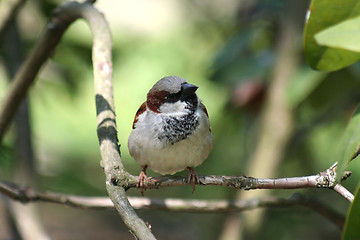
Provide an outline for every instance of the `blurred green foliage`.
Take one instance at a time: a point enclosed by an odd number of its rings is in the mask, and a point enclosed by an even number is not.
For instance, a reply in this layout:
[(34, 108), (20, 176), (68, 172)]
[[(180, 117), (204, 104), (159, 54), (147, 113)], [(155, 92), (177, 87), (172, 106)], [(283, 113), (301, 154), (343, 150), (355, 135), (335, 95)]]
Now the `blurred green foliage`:
[[(343, 29), (338, 27), (341, 22), (346, 23), (350, 19), (357, 17), (360, 13), (360, 3), (356, 0), (346, 0), (348, 1), (336, 0), (325, 1), (317, 0), (312, 0), (306, 19), (307, 22), (304, 33), (304, 53), (308, 64), (315, 69), (326, 71), (335, 71), (354, 63), (360, 58), (360, 53), (353, 51), (348, 48), (340, 47), (339, 42), (345, 43), (350, 39), (355, 39), (356, 30), (353, 34), (345, 36)], [(339, 40), (337, 44), (331, 43), (338, 38), (343, 38), (343, 40)], [(330, 27), (334, 30), (330, 31)], [(328, 34), (332, 32), (332, 36)], [(352, 25), (357, 25), (356, 22)], [(335, 25), (338, 26), (334, 29)]]
[(342, 239), (345, 240), (352, 240), (359, 239), (360, 237), (359, 224), (360, 226), (360, 186), (358, 186), (356, 191), (354, 195), (355, 195), (355, 198), (352, 204), (349, 208), (346, 223), (343, 234)]
[(351, 160), (357, 160), (356, 158), (359, 154), (360, 148), (359, 150), (360, 138), (360, 107), (358, 107), (347, 127), (345, 131), (341, 140), (341, 150), (335, 155), (334, 162), (338, 161), (337, 174), (337, 180), (340, 181), (342, 177), (342, 174), (350, 163)]
[[(346, 67), (357, 61), (360, 57), (359, 51), (360, 47), (358, 34), (359, 28), (360, 5), (358, 1), (342, 1), (334, 0), (325, 2), (317, 0), (313, 0), (308, 11), (307, 22), (304, 35), (305, 57), (310, 66), (317, 70), (334, 71)], [(339, 146), (333, 157), (333, 162), (338, 161), (337, 174), (338, 181), (340, 181), (343, 173), (352, 160), (359, 166), (358, 159), (360, 140), (360, 136), (359, 106), (354, 113), (339, 143)], [(358, 197), (356, 195), (354, 202), (350, 205), (343, 235), (343, 239), (358, 239), (360, 235), (358, 214), (360, 214)], [(344, 84), (344, 79), (338, 78), (336, 87), (334, 87), (328, 98), (334, 100), (333, 96), (339, 92), (339, 87), (345, 90), (344, 95), (349, 95), (352, 87), (358, 90), (358, 79), (351, 84)], [(357, 188), (357, 195), (359, 195), (359, 188)], [(354, 172), (358, 176), (358, 171)], [(329, 104), (328, 100), (325, 104)]]
[(345, 49), (351, 51), (356, 52), (360, 52), (360, 47), (357, 41), (360, 39), (359, 32), (360, 18), (356, 17), (339, 23), (334, 26), (328, 28), (318, 33), (314, 36), (316, 40), (320, 45), (324, 45), (329, 47)]

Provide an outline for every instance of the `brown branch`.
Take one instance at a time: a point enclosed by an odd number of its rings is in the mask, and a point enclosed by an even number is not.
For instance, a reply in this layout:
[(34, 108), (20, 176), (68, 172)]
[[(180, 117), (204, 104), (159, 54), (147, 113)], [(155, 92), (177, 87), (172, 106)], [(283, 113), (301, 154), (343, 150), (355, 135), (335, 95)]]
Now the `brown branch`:
[(72, 207), (87, 209), (104, 209), (108, 208), (110, 209), (114, 209), (114, 206), (109, 197), (87, 197), (68, 195), (58, 193), (48, 192), (38, 192), (31, 188), (25, 188), (11, 182), (0, 180), (0, 192), (11, 199), (25, 203), (40, 201), (60, 204), (65, 205)]
[[(55, 12), (51, 20), (46, 27), (35, 48), (17, 73), (4, 98), (0, 110), (0, 140), (2, 140), (4, 135), (20, 104), (24, 98), (31, 84), (35, 78), (40, 68), (49, 57), (60, 40), (63, 34), (69, 25), (79, 17), (79, 9), (82, 4), (69, 3), (61, 8), (58, 8), (57, 12)], [(56, 14), (61, 13), (63, 14)]]
[(135, 209), (151, 209), (180, 212), (197, 212), (210, 213), (233, 212), (241, 212), (261, 208), (285, 207), (298, 206), (304, 206), (316, 212), (331, 221), (341, 229), (344, 225), (345, 217), (318, 200), (298, 194), (295, 194), (289, 199), (273, 197), (268, 197), (261, 199), (238, 200), (234, 201), (220, 200), (194, 200), (172, 199), (153, 199), (145, 198), (129, 197), (129, 201)]
[[(345, 217), (319, 201), (299, 194), (294, 194), (291, 198), (287, 199), (274, 197), (267, 197), (263, 199), (256, 199), (232, 201), (222, 200), (194, 200), (172, 199), (156, 199), (133, 197), (128, 198), (133, 208), (138, 209), (161, 210), (179, 212), (196, 212), (211, 213), (234, 212), (241, 212), (261, 208), (303, 206), (308, 208), (318, 213), (332, 222), (341, 229), (345, 221)], [(72, 207), (86, 209), (115, 209), (112, 201), (107, 197), (89, 197), (70, 195), (48, 192), (37, 192), (30, 188), (23, 188), (13, 183), (4, 181), (0, 181), (0, 192), (12, 199), (26, 203), (40, 201), (60, 204)]]
[(25, 0), (11, 0), (9, 1), (0, 1), (0, 46), (2, 45), (4, 38), (5, 33), (8, 29), (15, 17), (18, 12), (18, 10), (22, 7), (25, 2)]
[(6, 94), (0, 107), (0, 141), (1, 141), (22, 100), (23, 100), (31, 84), (34, 80), (40, 68), (52, 53), (68, 26), (78, 18), (83, 18), (89, 23), (93, 36), (93, 59), (94, 79), (96, 99), (96, 106), (98, 125), (98, 135), (102, 160), (106, 177), (106, 186), (110, 197), (114, 203), (117, 210), (125, 223), (138, 239), (155, 239), (155, 238), (144, 222), (139, 218), (129, 203), (125, 193), (125, 189), (121, 187), (116, 187), (111, 183), (112, 176), (117, 176), (118, 179), (128, 179), (132, 176), (126, 173), (122, 165), (117, 137), (112, 86), (112, 75), (111, 52), (112, 43), (110, 31), (107, 23), (102, 14), (91, 5), (94, 1), (89, 0), (83, 3), (71, 2), (67, 3), (62, 6), (55, 9), (51, 18), (33, 51), (22, 66), (16, 75)]

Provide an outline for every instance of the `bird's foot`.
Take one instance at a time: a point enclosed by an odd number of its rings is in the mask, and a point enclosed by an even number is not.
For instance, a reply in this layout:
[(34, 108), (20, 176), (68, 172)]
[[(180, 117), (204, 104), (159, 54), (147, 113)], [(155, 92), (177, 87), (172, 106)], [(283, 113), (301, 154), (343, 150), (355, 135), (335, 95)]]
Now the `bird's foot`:
[(195, 190), (195, 184), (196, 184), (200, 183), (199, 178), (196, 172), (193, 168), (189, 167), (187, 167), (187, 169), (189, 172), (189, 173), (187, 181), (188, 183), (192, 183), (192, 194)]
[(141, 193), (143, 197), (144, 196), (144, 192), (143, 194), (144, 188), (144, 180), (147, 183), (149, 181), (147, 176), (146, 173), (147, 165), (143, 167), (141, 173), (140, 171), (139, 177), (137, 183), (137, 185), (136, 186), (141, 189)]

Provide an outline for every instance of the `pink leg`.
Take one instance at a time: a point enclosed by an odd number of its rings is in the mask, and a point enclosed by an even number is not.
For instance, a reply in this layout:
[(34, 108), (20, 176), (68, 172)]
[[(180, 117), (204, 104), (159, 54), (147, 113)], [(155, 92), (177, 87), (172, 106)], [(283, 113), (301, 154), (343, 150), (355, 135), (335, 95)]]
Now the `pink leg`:
[(140, 172), (139, 177), (137, 183), (137, 187), (141, 189), (141, 193), (143, 197), (144, 196), (143, 192), (144, 186), (144, 179), (146, 183), (147, 181), (148, 183), (148, 178), (146, 174), (147, 165), (146, 165), (142, 167), (142, 171)]
[(187, 167), (188, 172), (189, 170), (188, 180), (187, 178), (188, 183), (192, 183), (192, 194), (195, 190), (195, 184), (200, 183), (199, 178), (196, 172), (193, 168), (189, 167)]

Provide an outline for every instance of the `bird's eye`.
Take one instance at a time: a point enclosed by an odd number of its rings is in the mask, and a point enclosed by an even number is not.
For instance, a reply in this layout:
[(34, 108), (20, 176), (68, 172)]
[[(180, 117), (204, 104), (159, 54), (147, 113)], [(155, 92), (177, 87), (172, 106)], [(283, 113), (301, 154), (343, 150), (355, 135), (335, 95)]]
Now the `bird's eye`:
[(170, 94), (166, 96), (166, 100), (171, 101), (176, 99), (176, 94)]

